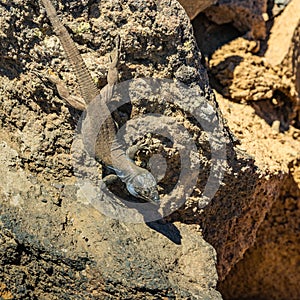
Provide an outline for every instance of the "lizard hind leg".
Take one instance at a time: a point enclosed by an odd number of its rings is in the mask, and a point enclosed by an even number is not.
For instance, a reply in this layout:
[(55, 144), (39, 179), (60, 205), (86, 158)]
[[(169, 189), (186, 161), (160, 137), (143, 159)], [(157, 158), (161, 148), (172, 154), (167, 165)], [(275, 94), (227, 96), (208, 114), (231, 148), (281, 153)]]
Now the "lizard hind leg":
[(86, 109), (86, 105), (84, 100), (82, 97), (71, 95), (67, 87), (63, 81), (56, 76), (51, 74), (47, 76), (49, 80), (50, 81), (55, 84), (58, 92), (61, 98), (66, 101), (69, 105), (78, 110), (83, 111)]
[(86, 105), (84, 100), (82, 97), (71, 95), (67, 87), (63, 81), (53, 72), (50, 70), (46, 71), (48, 72), (43, 72), (43, 73), (35, 71), (34, 73), (43, 80), (47, 80), (49, 81), (56, 86), (57, 91), (60, 97), (72, 107), (78, 110), (83, 111), (86, 109)]

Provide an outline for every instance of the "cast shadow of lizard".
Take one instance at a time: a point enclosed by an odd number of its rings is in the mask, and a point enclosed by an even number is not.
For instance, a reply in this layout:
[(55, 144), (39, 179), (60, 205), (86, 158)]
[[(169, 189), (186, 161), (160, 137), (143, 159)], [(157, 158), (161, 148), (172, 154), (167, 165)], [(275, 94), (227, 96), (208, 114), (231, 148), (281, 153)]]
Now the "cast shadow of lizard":
[(178, 228), (172, 223), (163, 223), (166, 221), (160, 220), (156, 220), (158, 221), (146, 222), (146, 224), (147, 226), (163, 235), (173, 242), (174, 243), (178, 245), (182, 245), (181, 244), (182, 237)]
[[(148, 209), (146, 210), (139, 206), (137, 203), (141, 204), (141, 199), (134, 198), (134, 197), (126, 192), (126, 188), (122, 182), (119, 181), (109, 188), (111, 192), (118, 196), (120, 198), (124, 200), (124, 205), (129, 209), (134, 209), (138, 211), (141, 216), (143, 216), (145, 224), (150, 228), (161, 234), (177, 245), (181, 245), (181, 241), (182, 237), (179, 230), (173, 223), (165, 221), (158, 210), (160, 206), (150, 203), (146, 203)], [(149, 222), (149, 216), (150, 213), (155, 217), (151, 218), (155, 220)]]
[[(143, 209), (141, 205), (136, 205), (137, 203), (142, 204), (143, 200), (134, 197), (127, 192), (125, 184), (116, 178), (112, 181), (106, 182), (107, 186), (111, 192), (120, 198), (124, 200), (124, 205), (129, 209), (134, 209), (138, 211), (140, 215), (144, 217), (144, 223), (150, 228), (161, 234), (177, 245), (181, 245), (182, 235), (181, 237), (180, 231), (173, 223), (165, 221), (158, 210), (159, 206), (155, 204), (145, 202), (148, 208), (147, 210)], [(107, 175), (107, 171), (106, 169), (103, 176)], [(153, 219), (153, 221), (149, 221), (149, 219)], [(149, 217), (151, 213), (152, 217), (153, 218)]]
[[(165, 221), (163, 218), (151, 221), (147, 221), (147, 214), (145, 215), (143, 211), (139, 211), (143, 216), (145, 220), (145, 224), (150, 228), (161, 234), (177, 245), (181, 245), (181, 243), (182, 237), (178, 228), (172, 223)], [(155, 204), (151, 204), (152, 207), (153, 205), (153, 212), (156, 211), (159, 215), (158, 208)], [(128, 204), (129, 203), (131, 203), (127, 201), (127, 206), (129, 207), (132, 205)], [(134, 205), (132, 206), (136, 208)]]

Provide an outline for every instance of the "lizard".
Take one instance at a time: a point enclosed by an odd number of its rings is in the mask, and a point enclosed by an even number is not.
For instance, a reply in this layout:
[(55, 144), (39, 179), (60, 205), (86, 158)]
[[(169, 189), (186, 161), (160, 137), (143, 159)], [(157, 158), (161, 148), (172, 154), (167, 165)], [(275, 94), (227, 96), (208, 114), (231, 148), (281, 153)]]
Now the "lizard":
[(100, 128), (100, 131), (96, 138), (94, 156), (111, 169), (115, 171), (116, 175), (124, 182), (129, 193), (133, 196), (158, 205), (160, 200), (157, 188), (157, 183), (153, 175), (147, 170), (136, 165), (132, 159), (128, 157), (126, 153), (116, 139), (116, 134), (117, 130), (116, 125), (109, 111), (107, 104), (111, 98), (113, 93), (114, 87), (118, 80), (118, 73), (117, 66), (119, 58), (120, 44), (120, 39), (117, 44), (115, 57), (111, 62), (107, 76), (107, 84), (101, 91), (97, 88), (87, 67), (79, 51), (64, 25), (61, 22), (53, 5), (50, 0), (41, 0), (46, 11), (55, 33), (59, 39), (68, 60), (76, 76), (78, 82), (80, 93), (83, 99), (76, 99), (70, 96), (66, 88), (60, 85), (60, 89), (66, 101), (72, 106), (80, 110), (84, 110), (88, 113), (87, 107), (98, 97), (101, 97), (100, 101), (97, 101), (98, 109), (103, 112), (103, 115), (107, 116), (105, 121)]

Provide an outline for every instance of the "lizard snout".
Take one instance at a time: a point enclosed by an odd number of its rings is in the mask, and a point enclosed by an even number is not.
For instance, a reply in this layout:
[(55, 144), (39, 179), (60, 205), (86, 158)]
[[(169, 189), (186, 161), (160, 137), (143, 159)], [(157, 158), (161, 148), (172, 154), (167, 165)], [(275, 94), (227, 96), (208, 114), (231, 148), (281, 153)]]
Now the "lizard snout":
[(144, 172), (133, 177), (126, 185), (129, 192), (134, 196), (156, 204), (158, 204), (160, 199), (159, 196), (157, 189), (157, 184), (155, 179), (151, 173), (145, 170), (143, 170), (147, 172)]

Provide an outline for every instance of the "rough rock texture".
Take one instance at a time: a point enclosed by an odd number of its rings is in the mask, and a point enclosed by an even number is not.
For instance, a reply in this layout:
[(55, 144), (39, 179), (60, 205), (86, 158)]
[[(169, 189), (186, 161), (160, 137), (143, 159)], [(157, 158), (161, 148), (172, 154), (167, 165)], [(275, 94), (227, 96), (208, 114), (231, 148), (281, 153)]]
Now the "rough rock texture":
[(199, 1), (191, 0), (179, 0), (180, 3), (183, 7), (187, 13), (190, 19), (192, 20), (201, 12), (210, 6), (216, 3), (218, 1), (216, 0), (197, 0)]
[[(101, 299), (120, 298), (125, 299), (184, 298), (221, 298), (214, 288), (216, 284), (215, 255), (213, 248), (204, 241), (198, 229), (182, 224), (146, 224), (126, 225), (102, 216), (95, 208), (83, 204), (85, 197), (79, 191), (72, 169), (72, 159), (70, 153), (74, 130), (79, 114), (66, 106), (55, 95), (55, 88), (34, 73), (50, 67), (72, 85), (74, 79), (57, 40), (35, 2), (28, 1), (21, 4), (17, 1), (1, 6), (1, 41), (2, 45), (1, 76), (1, 230), (1, 297), (18, 299)], [(113, 46), (111, 42), (116, 34), (116, 23), (121, 27), (124, 36), (123, 45), (127, 55), (121, 73), (125, 79), (137, 75), (173, 77), (179, 66), (183, 71), (189, 64), (191, 81), (199, 81), (208, 98), (214, 99), (207, 85), (206, 75), (200, 65), (194, 66), (189, 62), (194, 56), (196, 64), (198, 54), (194, 46), (188, 21), (176, 1), (169, 7), (162, 4), (159, 11), (154, 1), (130, 2), (124, 6), (109, 2), (91, 3), (88, 8), (84, 3), (69, 2), (67, 7), (59, 5), (64, 10), (74, 37), (84, 45), (89, 40), (89, 47), (84, 56), (94, 75), (105, 78), (104, 68), (109, 61), (100, 57), (110, 52)], [(169, 60), (161, 60), (167, 53)], [(94, 47), (99, 52), (91, 52)], [(174, 45), (173, 41), (181, 41)]]
[(297, 122), (300, 122), (300, 70), (299, 54), (300, 50), (300, 18), (298, 12), (300, 9), (300, 5), (299, 1), (293, 0), (288, 4), (286, 8), (279, 17), (275, 19), (274, 24), (271, 30), (268, 42), (268, 47), (265, 53), (266, 60), (273, 66), (279, 68), (278, 72), (283, 79), (291, 81), (291, 93), (296, 102), (297, 108)]
[(283, 81), (273, 68), (266, 62), (264, 58), (253, 54), (252, 52), (257, 46), (256, 42), (239, 37), (215, 51), (209, 63), (212, 74), (218, 81), (222, 89), (221, 91), (223, 95), (230, 98), (235, 101), (258, 101), (262, 99), (272, 99), (277, 90), (283, 93), (288, 90), (291, 83), (290, 81)]
[(219, 0), (217, 4), (208, 8), (205, 12), (205, 15), (212, 21), (219, 25), (232, 23), (240, 32), (245, 33), (250, 31), (250, 36), (256, 39), (262, 39), (266, 37), (266, 29), (264, 17), (267, 11), (267, 0), (250, 1), (230, 0)]
[(288, 54), (291, 54), (291, 49), (299, 47), (299, 45), (295, 44), (297, 42), (297, 38), (295, 34), (296, 31), (299, 31), (299, 20), (300, 20), (298, 12), (300, 8), (300, 1), (292, 0), (285, 9), (279, 17), (275, 18), (274, 23), (270, 31), (270, 35), (268, 39), (267, 45), (267, 49), (264, 55), (266, 59), (272, 66), (276, 66), (282, 64)]
[[(18, 2), (14, 0), (8, 4), (1, 4), (1, 57), (1, 125), (1, 274), (1, 297), (17, 299), (150, 299), (167, 297), (173, 299), (222, 298), (215, 289), (217, 277), (215, 267), (216, 259), (214, 249), (204, 241), (198, 227), (181, 224), (126, 224), (102, 215), (93, 207), (86, 202), (86, 194), (80, 190), (77, 180), (73, 173), (73, 164), (70, 150), (79, 113), (68, 107), (58, 98), (55, 88), (38, 74), (50, 67), (53, 73), (61, 75), (74, 91), (74, 76), (70, 70), (59, 43), (35, 1)], [(109, 62), (108, 55), (113, 48), (113, 40), (118, 33), (123, 37), (123, 55), (120, 67), (121, 81), (136, 76), (179, 77), (184, 81), (194, 83), (214, 106), (213, 95), (207, 84), (207, 76), (199, 62), (199, 54), (195, 48), (190, 26), (184, 12), (175, 0), (171, 6), (148, 1), (129, 1), (125, 5), (118, 2), (84, 3), (74, 1), (59, 5), (73, 37), (77, 42), (94, 77), (99, 77), (99, 87), (105, 84), (105, 70)], [(138, 108), (132, 108), (133, 114), (137, 114)], [(100, 163), (96, 166), (101, 174)], [(176, 112), (167, 106), (166, 110)]]
[[(291, 1), (282, 14), (275, 19), (268, 42), (263, 42), (260, 48), (260, 43), (240, 37), (235, 38), (234, 34), (230, 28), (224, 28), (214, 29), (215, 36), (218, 36), (217, 32), (223, 33), (223, 43), (226, 35), (228, 43), (222, 46), (212, 53), (212, 50), (205, 51), (212, 56), (209, 62), (211, 74), (218, 83), (217, 89), (225, 96), (235, 101), (255, 101), (255, 106), (257, 113), (263, 117), (270, 125), (278, 126), (279, 123), (280, 130), (286, 130), (290, 125), (299, 126), (299, 63), (298, 59), (299, 55), (299, 26), (299, 17), (296, 12), (300, 9), (298, 1)], [(216, 45), (212, 42), (211, 46), (206, 46), (216, 50)], [(198, 39), (201, 40), (201, 35), (198, 34)], [(200, 47), (205, 43), (200, 41)], [(196, 25), (201, 26), (196, 21)], [(267, 43), (267, 49), (265, 53), (266, 45)], [(227, 31), (231, 31), (230, 35)]]
[[(217, 88), (225, 96), (235, 101), (256, 101), (256, 110), (271, 126), (275, 121), (275, 128), (279, 123), (280, 130), (286, 130), (290, 124), (299, 127), (300, 119), (299, 105), (300, 101), (299, 94), (299, 46), (300, 40), (299, 36), (300, 26), (299, 13), (299, 1), (283, 1), (287, 5), (284, 11), (276, 18), (269, 21), (266, 26), (271, 27), (268, 39), (260, 42), (252, 40), (253, 34), (247, 34), (243, 39), (231, 24), (217, 25), (206, 18), (204, 14), (199, 15), (193, 22), (199, 47), (205, 55), (212, 56), (209, 63), (211, 73), (218, 84)], [(249, 30), (254, 31), (255, 25), (251, 23)], [(241, 33), (243, 26), (239, 25), (237, 27)], [(244, 18), (245, 14), (241, 13), (239, 17)], [(209, 9), (217, 9), (216, 5)], [(274, 1), (280, 4), (281, 1)], [(273, 14), (269, 11), (270, 17)]]
[[(259, 167), (267, 167), (274, 173), (282, 170), (286, 173), (279, 185), (279, 196), (259, 228), (254, 246), (247, 251), (244, 257), (231, 271), (224, 281), (219, 283), (218, 288), (225, 299), (260, 299), (264, 300), (273, 299), (300, 299), (299, 284), (300, 277), (299, 273), (300, 249), (299, 221), (300, 207), (300, 169), (299, 164), (300, 150), (300, 129), (291, 128), (287, 133), (278, 133), (256, 115), (254, 109), (249, 106), (230, 102), (219, 95), (217, 99), (225, 116), (229, 121), (229, 126), (240, 139), (242, 143), (241, 147), (246, 148), (248, 153), (257, 158), (256, 162)], [(244, 112), (241, 118), (241, 111)]]
[[(289, 61), (288, 68), (283, 69), (278, 67), (273, 67), (267, 62), (265, 58), (253, 54), (252, 51), (257, 46), (256, 42), (247, 40), (240, 37), (225, 45), (214, 53), (210, 62), (210, 66), (212, 74), (219, 84), (219, 89), (223, 95), (230, 98), (235, 101), (244, 101), (251, 102), (256, 107), (257, 113), (267, 121), (270, 125), (279, 123), (280, 130), (286, 130), (291, 125), (298, 126), (299, 122), (299, 97), (296, 88), (295, 76), (291, 76), (293, 73), (294, 66), (298, 64), (295, 55), (293, 61)], [(290, 74), (288, 77), (285, 73)]]
[[(283, 299), (299, 299), (299, 282), (300, 242), (299, 233), (300, 171), (299, 164), (300, 150), (299, 96), (298, 92), (299, 72), (299, 16), (298, 11), (299, 1), (274, 1), (277, 3), (289, 3), (284, 11), (273, 20), (268, 21), (267, 27), (271, 28), (269, 39), (259, 43), (241, 38), (232, 26), (217, 26), (200, 15), (193, 22), (198, 43), (201, 48), (207, 56), (211, 82), (214, 87), (222, 94), (217, 94), (217, 100), (230, 129), (241, 142), (241, 148), (255, 158), (255, 164), (261, 169), (268, 169), (271, 176), (278, 173), (283, 173), (281, 181), (277, 183), (277, 195), (274, 194), (274, 203), (257, 232), (255, 244), (246, 251), (243, 259), (234, 266), (224, 280), (219, 281), (218, 288), (224, 299), (260, 300)], [(273, 2), (270, 1), (269, 11), (274, 12)], [(212, 43), (208, 44), (210, 34)]]
[[(237, 142), (224, 125), (201, 61), (201, 56), (195, 44), (190, 23), (180, 5), (175, 1), (96, 1), (75, 1), (59, 2), (58, 7), (73, 38), (76, 42), (99, 87), (105, 86), (106, 71), (116, 35), (120, 34), (123, 40), (122, 53), (119, 69), (121, 81), (137, 77), (175, 78), (189, 86), (191, 93), (198, 91), (201, 96), (197, 103), (185, 94), (182, 101), (189, 104), (191, 111), (187, 112), (162, 98), (159, 106), (148, 94), (148, 89), (135, 91), (132, 109), (123, 106), (121, 117), (126, 120), (149, 112), (157, 112), (176, 120), (187, 129), (198, 150), (200, 165), (196, 186), (184, 205), (168, 218), (169, 223), (128, 224), (103, 215), (86, 201), (87, 191), (82, 190), (74, 173), (71, 146), (80, 114), (64, 104), (57, 94), (55, 87), (40, 75), (48, 69), (62, 77), (76, 95), (77, 85), (58, 40), (53, 33), (44, 12), (34, 0), (0, 3), (0, 25), (1, 56), (0, 69), (1, 82), (0, 131), (1, 142), (0, 167), (1, 180), (0, 184), (1, 202), (0, 294), (2, 298), (29, 299), (221, 299), (221, 295), (215, 289), (217, 278), (215, 266), (217, 253), (219, 278), (223, 279), (255, 241), (257, 231), (266, 214), (279, 195), (280, 181), (286, 176), (282, 170), (275, 172), (265, 164), (259, 168), (253, 159), (233, 145)], [(170, 143), (158, 140), (158, 146), (152, 145), (154, 155), (157, 148), (164, 152), (170, 165), (159, 187), (163, 200), (176, 182), (176, 172), (180, 169), (179, 156)], [(214, 135), (210, 145), (207, 140), (210, 132), (205, 132), (194, 116), (199, 111), (207, 117), (206, 122), (213, 125)], [(212, 203), (201, 194), (206, 188), (217, 191)], [(211, 152), (221, 153), (226, 145), (226, 159), (214, 159)], [(91, 166), (102, 174), (101, 163), (92, 161)], [(214, 174), (208, 186), (206, 183), (210, 173)], [(171, 94), (163, 94), (167, 99)], [(216, 109), (217, 115), (210, 113)]]

